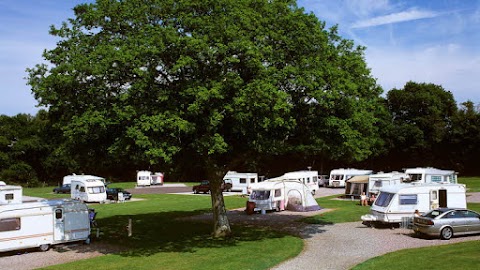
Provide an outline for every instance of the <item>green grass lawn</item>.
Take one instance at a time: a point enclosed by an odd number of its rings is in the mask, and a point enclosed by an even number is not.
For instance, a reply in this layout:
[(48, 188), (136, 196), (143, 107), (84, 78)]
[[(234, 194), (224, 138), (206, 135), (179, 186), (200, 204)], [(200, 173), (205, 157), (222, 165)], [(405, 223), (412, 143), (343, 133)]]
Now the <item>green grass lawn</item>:
[(480, 177), (459, 177), (458, 180), (459, 183), (466, 184), (467, 190), (467, 192), (480, 192)]
[[(211, 211), (211, 201), (209, 196), (202, 196), (159, 194), (137, 195), (133, 198), (138, 198), (143, 200), (124, 203), (100, 204), (89, 204), (89, 208), (94, 208), (97, 212), (97, 222), (101, 232), (99, 240), (94, 237), (92, 241), (99, 241), (116, 245), (126, 248), (124, 252), (74, 262), (66, 264), (48, 267), (47, 269), (83, 269), (87, 268), (96, 269), (268, 269), (285, 260), (299, 254), (303, 248), (303, 241), (297, 237), (265, 229), (232, 225), (233, 237), (227, 240), (218, 240), (211, 237), (213, 224), (210, 220), (205, 222), (180, 219), (182, 218)], [(53, 187), (24, 189), (24, 195), (49, 198), (69, 197), (69, 195), (58, 195), (52, 193)], [(225, 196), (225, 206), (229, 209), (245, 207), (246, 198), (238, 196)], [(126, 227), (130, 218), (132, 221), (133, 235), (128, 237)], [(129, 188), (129, 184), (116, 183), (111, 186)]]

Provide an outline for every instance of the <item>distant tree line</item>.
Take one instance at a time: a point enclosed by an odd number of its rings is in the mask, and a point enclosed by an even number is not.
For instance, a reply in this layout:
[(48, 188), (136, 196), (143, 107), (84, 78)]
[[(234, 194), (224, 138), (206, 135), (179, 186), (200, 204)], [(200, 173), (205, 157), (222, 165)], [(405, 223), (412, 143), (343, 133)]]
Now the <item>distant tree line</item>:
[[(376, 142), (377, 147), (369, 154), (359, 160), (326, 153), (307, 148), (303, 151), (286, 152), (258, 157), (249, 156), (248, 149), (238, 155), (244, 157), (243, 161), (228, 169), (255, 171), (261, 174), (271, 177), (279, 175), (290, 170), (305, 169), (309, 166), (324, 173), (336, 167), (359, 167), (382, 171), (401, 170), (408, 167), (425, 166), (457, 170), (462, 176), (473, 175), (480, 175), (478, 156), (480, 152), (480, 108), (470, 101), (457, 105), (451, 93), (434, 84), (408, 82), (403, 89), (392, 89), (380, 103), (383, 107), (376, 123), (380, 141)], [(61, 127), (56, 126), (48, 111), (40, 110), (35, 116), (20, 114), (13, 116), (0, 115), (0, 180), (25, 186), (37, 186), (44, 183), (51, 185), (59, 183), (64, 175), (75, 173), (98, 174), (116, 181), (134, 181), (136, 170), (149, 169), (167, 172), (167, 181), (197, 181), (207, 177), (204, 167), (192, 157), (196, 155), (187, 152), (172, 164), (159, 161), (153, 164), (122, 155), (114, 157), (110, 156), (104, 146), (98, 143), (76, 145), (75, 140), (67, 140)], [(330, 133), (330, 130), (317, 130), (314, 132)], [(243, 138), (238, 137), (239, 144), (243, 142)], [(350, 109), (355, 110), (355, 105)]]

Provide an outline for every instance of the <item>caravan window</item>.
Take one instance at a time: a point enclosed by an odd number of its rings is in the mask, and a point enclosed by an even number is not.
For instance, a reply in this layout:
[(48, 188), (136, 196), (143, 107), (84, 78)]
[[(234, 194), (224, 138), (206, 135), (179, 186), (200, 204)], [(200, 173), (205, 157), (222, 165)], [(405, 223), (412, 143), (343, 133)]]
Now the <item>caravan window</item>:
[(81, 186), (83, 187), (80, 187), (79, 191), (81, 192), (85, 192), (85, 187)]
[(255, 183), (255, 178), (250, 178), (250, 183)]
[(62, 219), (63, 217), (63, 213), (62, 209), (56, 209), (55, 212), (55, 218), (58, 219)]
[(417, 195), (415, 194), (411, 195), (399, 195), (400, 203), (400, 205), (416, 205), (417, 203)]
[(343, 180), (343, 175), (332, 175), (331, 179), (334, 180)]
[(265, 200), (269, 198), (270, 196), (270, 191), (259, 191), (257, 190), (252, 192), (251, 198), (257, 200)]
[(20, 218), (8, 218), (4, 219), (1, 219), (0, 222), (0, 232), (19, 230), (20, 230), (21, 226), (20, 225)]
[(12, 193), (8, 193), (10, 194), (5, 194), (5, 200), (13, 200), (14, 198), (14, 194)]
[(391, 200), (392, 199), (394, 195), (393, 193), (381, 192), (377, 199), (376, 199), (374, 204), (381, 207), (385, 207), (389, 205)]
[(281, 189), (276, 189), (275, 192), (275, 197), (281, 197)]
[(246, 178), (240, 178), (239, 181), (241, 184), (246, 184), (247, 182)]
[(379, 187), (377, 188), (382, 187), (382, 181), (380, 180), (378, 180), (374, 182), (374, 187)]
[(99, 186), (95, 187), (88, 187), (88, 193), (93, 194), (104, 193), (105, 191), (105, 190), (104, 186)]
[(437, 175), (433, 175), (432, 177), (431, 175), (431, 181), (434, 182), (442, 182), (442, 176)]
[(409, 174), (409, 180), (412, 181), (421, 181), (422, 179), (422, 174)]

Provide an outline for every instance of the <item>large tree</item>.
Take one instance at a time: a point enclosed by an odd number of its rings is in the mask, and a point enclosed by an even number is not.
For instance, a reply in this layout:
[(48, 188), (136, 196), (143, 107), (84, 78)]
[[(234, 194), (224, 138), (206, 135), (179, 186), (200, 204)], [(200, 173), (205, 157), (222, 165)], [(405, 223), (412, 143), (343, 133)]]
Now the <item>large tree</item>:
[(50, 33), (60, 39), (55, 48), (43, 54), (49, 65), (42, 64), (30, 69), (29, 82), (39, 103), (48, 106), (52, 121), (62, 128), (67, 141), (80, 163), (107, 162), (166, 165), (185, 160), (186, 155), (191, 163), (201, 164), (212, 182), (212, 206), (214, 214), (214, 236), (225, 236), (231, 232), (219, 186), (224, 173), (237, 164), (252, 163), (261, 155), (300, 151), (358, 160), (367, 158), (378, 143), (376, 119), (380, 89), (371, 77), (363, 56), (364, 49), (338, 36), (335, 28), (329, 29), (312, 14), (307, 14), (291, 0), (122, 0), (98, 0), (94, 3), (78, 5), (75, 9), (75, 17), (57, 28), (52, 26)]

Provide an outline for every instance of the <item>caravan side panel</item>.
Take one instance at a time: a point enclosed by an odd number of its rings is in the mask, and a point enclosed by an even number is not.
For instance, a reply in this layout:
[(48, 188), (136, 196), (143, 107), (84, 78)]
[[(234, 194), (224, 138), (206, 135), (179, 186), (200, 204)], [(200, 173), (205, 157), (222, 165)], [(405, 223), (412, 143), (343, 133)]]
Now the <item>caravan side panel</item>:
[[(13, 213), (12, 211), (0, 214), (0, 252), (22, 249), (39, 247), (40, 245), (53, 243), (53, 215), (50, 207), (44, 207), (44, 209), (32, 209), (18, 210)], [(32, 212), (31, 214), (27, 214), (27, 211)]]

